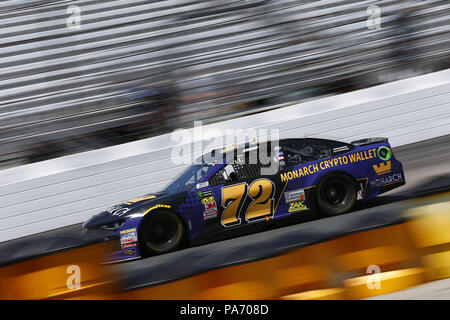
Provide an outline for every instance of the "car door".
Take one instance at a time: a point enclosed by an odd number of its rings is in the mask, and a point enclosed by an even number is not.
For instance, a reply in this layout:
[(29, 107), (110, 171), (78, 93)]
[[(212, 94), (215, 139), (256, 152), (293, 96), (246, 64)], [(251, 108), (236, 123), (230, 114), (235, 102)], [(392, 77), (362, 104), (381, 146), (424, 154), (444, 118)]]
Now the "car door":
[[(303, 177), (299, 177), (288, 180), (281, 178), (281, 182), (285, 184), (282, 200), (279, 206), (279, 211), (278, 216), (282, 216), (303, 213), (309, 213), (311, 208), (311, 185), (307, 184), (308, 179)], [(284, 143), (280, 148), (279, 154), (280, 164), (280, 173), (281, 177), (292, 176), (296, 177), (296, 173), (304, 166), (306, 166), (312, 161), (317, 160), (314, 149), (302, 141), (294, 142)]]
[[(317, 176), (320, 172), (319, 161), (348, 151), (352, 147), (347, 144), (329, 140), (317, 139), (292, 139), (283, 143), (280, 149), (283, 160), (281, 174), (287, 182), (287, 186), (284, 195), (284, 202), (287, 206), (286, 210), (291, 213), (309, 212), (315, 201), (314, 191), (316, 187)], [(284, 209), (281, 205), (279, 209)]]
[(219, 201), (217, 202), (219, 217), (218, 222), (223, 229), (227, 229), (244, 226), (273, 219), (277, 210), (277, 206), (282, 194), (282, 188), (280, 188), (280, 181), (278, 170), (263, 170), (261, 163), (251, 164), (236, 160), (233, 160), (216, 173), (210, 180), (210, 184), (213, 188), (213, 192)]

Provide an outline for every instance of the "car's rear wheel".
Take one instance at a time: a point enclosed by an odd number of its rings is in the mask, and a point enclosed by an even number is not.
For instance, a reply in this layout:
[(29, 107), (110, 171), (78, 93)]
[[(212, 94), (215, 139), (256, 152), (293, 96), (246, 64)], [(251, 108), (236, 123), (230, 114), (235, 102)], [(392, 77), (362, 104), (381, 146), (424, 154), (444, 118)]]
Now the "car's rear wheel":
[(348, 212), (353, 206), (357, 197), (357, 192), (355, 184), (353, 180), (350, 176), (343, 174), (330, 174), (321, 181), (317, 189), (317, 206), (320, 213), (325, 216), (334, 216)]
[(149, 216), (146, 217), (141, 226), (140, 231), (143, 246), (147, 254), (159, 254), (169, 252), (175, 250), (181, 245), (184, 235), (184, 228), (180, 217), (171, 211), (162, 210), (149, 213)]

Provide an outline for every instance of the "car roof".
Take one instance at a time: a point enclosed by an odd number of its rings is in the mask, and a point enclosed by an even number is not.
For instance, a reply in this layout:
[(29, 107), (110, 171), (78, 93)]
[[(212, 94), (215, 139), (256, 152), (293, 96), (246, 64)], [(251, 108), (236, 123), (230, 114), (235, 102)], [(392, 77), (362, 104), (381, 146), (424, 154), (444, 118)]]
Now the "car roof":
[(244, 153), (259, 149), (261, 145), (270, 145), (276, 143), (274, 146), (278, 146), (282, 147), (289, 144), (296, 143), (314, 142), (317, 143), (321, 142), (336, 143), (345, 143), (333, 140), (317, 138), (286, 138), (274, 142), (273, 140), (261, 141), (236, 145), (218, 149), (214, 149), (197, 159), (197, 162), (210, 163), (222, 163), (223, 159), (231, 159), (244, 154)]

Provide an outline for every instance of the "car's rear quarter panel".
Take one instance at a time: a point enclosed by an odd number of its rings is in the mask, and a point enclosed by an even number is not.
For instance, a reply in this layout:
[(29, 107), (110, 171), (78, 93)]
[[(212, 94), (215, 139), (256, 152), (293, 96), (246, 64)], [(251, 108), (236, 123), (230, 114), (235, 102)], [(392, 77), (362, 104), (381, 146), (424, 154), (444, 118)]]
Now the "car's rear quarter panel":
[[(363, 183), (364, 188), (363, 193), (363, 198), (366, 199), (372, 198), (380, 194), (383, 186), (378, 182), (382, 178), (388, 178), (395, 175), (401, 176), (402, 182), (405, 179), (401, 163), (393, 155), (389, 161), (384, 161), (379, 158), (377, 154), (378, 148), (382, 146), (391, 147), (387, 142), (380, 143), (357, 147), (350, 151), (339, 154), (332, 157), (303, 164), (283, 170), (280, 174), (281, 182), (287, 182), (285, 193), (294, 190), (302, 188), (307, 190), (316, 188), (324, 177), (333, 173), (342, 173), (350, 176), (359, 183)], [(284, 194), (276, 214), (281, 216), (288, 208)], [(391, 169), (382, 175), (378, 175), (373, 166), (383, 166), (388, 167), (388, 163)], [(315, 200), (306, 198), (310, 202)], [(312, 205), (308, 202), (308, 206)]]

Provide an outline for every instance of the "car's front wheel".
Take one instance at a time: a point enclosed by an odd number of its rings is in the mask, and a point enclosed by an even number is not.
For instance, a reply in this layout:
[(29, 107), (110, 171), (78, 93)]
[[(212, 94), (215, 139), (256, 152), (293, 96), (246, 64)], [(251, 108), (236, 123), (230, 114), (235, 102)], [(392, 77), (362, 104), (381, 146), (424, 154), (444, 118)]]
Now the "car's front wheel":
[(338, 173), (336, 174), (331, 174), (325, 177), (319, 184), (317, 191), (317, 206), (319, 211), (325, 216), (334, 216), (348, 212), (353, 206), (357, 197), (357, 192), (355, 184), (352, 178), (347, 175)]
[(175, 250), (181, 245), (184, 235), (184, 228), (180, 217), (171, 211), (165, 210), (159, 210), (161, 211), (150, 212), (141, 225), (140, 232), (143, 248), (147, 254), (159, 254), (169, 252)]

